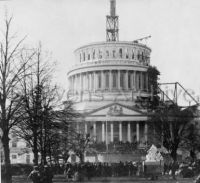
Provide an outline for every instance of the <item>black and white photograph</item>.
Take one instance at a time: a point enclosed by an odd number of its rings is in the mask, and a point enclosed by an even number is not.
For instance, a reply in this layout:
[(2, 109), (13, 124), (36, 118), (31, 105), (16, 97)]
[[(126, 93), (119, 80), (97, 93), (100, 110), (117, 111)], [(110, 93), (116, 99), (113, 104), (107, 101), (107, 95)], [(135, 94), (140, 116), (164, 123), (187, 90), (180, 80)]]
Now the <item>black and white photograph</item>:
[(103, 183), (200, 183), (200, 52), (200, 0), (194, 0), (50, 0), (0, 0), (0, 170), (0, 183), (62, 183), (66, 182)]

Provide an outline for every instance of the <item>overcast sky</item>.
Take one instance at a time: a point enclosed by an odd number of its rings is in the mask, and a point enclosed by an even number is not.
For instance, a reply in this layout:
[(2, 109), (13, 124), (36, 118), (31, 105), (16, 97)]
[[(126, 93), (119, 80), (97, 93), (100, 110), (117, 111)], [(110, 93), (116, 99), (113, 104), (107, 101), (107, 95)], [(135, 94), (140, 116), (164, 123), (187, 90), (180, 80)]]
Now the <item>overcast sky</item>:
[[(199, 78), (200, 62), (200, 23), (199, 19), (200, 15), (200, 1), (198, 0), (132, 0), (117, 0), (117, 13), (119, 16), (119, 24), (120, 28), (119, 35), (121, 41), (130, 41), (150, 35), (153, 37), (146, 43), (152, 48), (151, 60), (151, 64), (157, 66), (161, 73), (160, 82), (173, 82), (177, 81), (183, 84), (188, 89), (193, 89), (195, 97), (200, 95), (200, 82)], [(105, 16), (109, 13), (109, 0), (16, 0), (0, 1), (0, 25), (2, 30), (2, 20), (4, 16), (5, 9), (14, 16), (14, 20), (13, 29), (18, 32), (19, 37), (25, 35), (29, 35), (25, 42), (34, 46), (40, 41), (45, 49), (52, 51), (54, 60), (57, 60), (58, 65), (56, 79), (62, 86), (67, 86), (67, 70), (75, 62), (73, 52), (78, 47), (91, 42), (104, 41), (106, 36), (105, 32), (106, 20)]]

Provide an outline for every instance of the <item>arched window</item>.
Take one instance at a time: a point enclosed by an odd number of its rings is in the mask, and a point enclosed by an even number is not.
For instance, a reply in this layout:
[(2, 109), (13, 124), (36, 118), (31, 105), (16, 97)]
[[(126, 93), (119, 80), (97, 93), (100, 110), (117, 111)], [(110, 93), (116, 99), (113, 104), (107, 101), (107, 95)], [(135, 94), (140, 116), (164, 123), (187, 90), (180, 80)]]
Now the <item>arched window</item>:
[(122, 58), (122, 48), (120, 48), (119, 51), (119, 57)]
[(140, 60), (140, 52), (138, 50), (137, 59)]
[(95, 50), (93, 50), (93, 59), (95, 59)]
[(105, 88), (108, 89), (109, 87), (109, 72), (106, 72), (105, 75), (105, 80), (106, 80), (105, 84)]
[(134, 59), (134, 50), (132, 50), (132, 59)]
[(109, 50), (106, 50), (106, 58), (109, 58)]
[(116, 52), (117, 51), (113, 50), (113, 58), (117, 57), (116, 56)]
[(117, 73), (115, 72), (114, 71), (112, 75), (113, 77), (113, 84), (112, 82), (113, 88), (117, 88)]
[(83, 53), (83, 61), (85, 61), (85, 53)]
[(126, 59), (129, 59), (129, 56), (128, 49), (125, 50)]
[(102, 59), (102, 52), (103, 51), (99, 50), (99, 59)]
[(144, 61), (144, 54), (143, 51), (141, 57), (142, 61)]

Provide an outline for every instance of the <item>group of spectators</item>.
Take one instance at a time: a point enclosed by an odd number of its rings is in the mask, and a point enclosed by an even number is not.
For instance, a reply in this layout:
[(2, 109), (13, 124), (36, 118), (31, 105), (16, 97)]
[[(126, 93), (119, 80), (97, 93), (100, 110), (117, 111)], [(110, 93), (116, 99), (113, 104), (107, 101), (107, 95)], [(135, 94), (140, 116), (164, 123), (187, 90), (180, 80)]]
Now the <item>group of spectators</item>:
[(71, 164), (69, 163), (65, 165), (65, 168), (64, 173), (66, 177), (66, 179), (73, 179), (76, 181), (81, 180), (85, 177), (89, 180), (93, 177), (112, 177), (129, 176), (133, 176), (142, 172), (142, 163), (135, 163), (129, 162), (121, 163), (123, 162), (117, 163), (92, 163), (86, 162), (88, 163), (77, 163)]
[[(132, 152), (136, 152), (140, 149), (138, 149), (138, 144), (139, 146), (138, 142), (112, 142), (107, 145), (109, 150), (109, 152), (121, 152), (119, 153), (127, 152), (125, 153), (130, 152), (128, 153)], [(102, 143), (93, 143), (89, 145), (90, 148), (94, 148), (95, 149), (99, 152), (105, 152), (107, 147), (106, 148), (106, 143), (104, 142), (100, 142)], [(146, 143), (142, 144), (145, 145), (144, 146), (148, 144)], [(143, 149), (141, 149), (145, 152), (143, 153), (147, 152)], [(139, 143), (141, 144), (143, 143)]]
[(31, 172), (28, 177), (28, 179), (31, 179), (33, 183), (52, 183), (53, 176), (53, 172), (50, 167), (49, 168), (46, 164), (45, 166), (39, 166), (41, 167), (35, 166), (34, 166), (32, 171)]

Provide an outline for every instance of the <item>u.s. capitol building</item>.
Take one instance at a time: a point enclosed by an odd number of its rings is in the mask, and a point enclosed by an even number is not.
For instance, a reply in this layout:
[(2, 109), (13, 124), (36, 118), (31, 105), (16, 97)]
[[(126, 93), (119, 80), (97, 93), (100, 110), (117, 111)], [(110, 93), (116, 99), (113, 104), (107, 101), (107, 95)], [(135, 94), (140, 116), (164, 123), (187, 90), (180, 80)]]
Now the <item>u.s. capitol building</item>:
[(69, 89), (69, 98), (75, 102), (74, 106), (77, 111), (82, 114), (82, 118), (76, 121), (76, 130), (86, 134), (90, 134), (90, 138), (92, 138), (97, 147), (105, 145), (107, 147), (105, 150), (101, 150), (101, 161), (108, 161), (106, 153), (117, 154), (115, 147), (117, 147), (121, 144), (123, 149), (123, 144), (131, 144), (136, 143), (138, 148), (143, 147), (147, 144), (148, 138), (148, 114), (146, 108), (138, 105), (138, 98), (149, 98), (151, 95), (148, 78), (148, 73), (147, 71), (150, 65), (150, 57), (151, 49), (145, 45), (140, 43), (137, 41), (119, 41), (118, 28), (118, 17), (115, 12), (116, 3), (115, 0), (110, 0), (110, 15), (107, 16), (107, 27), (106, 32), (107, 40), (103, 42), (92, 43), (81, 47), (75, 50), (76, 63), (70, 70), (68, 73)]

